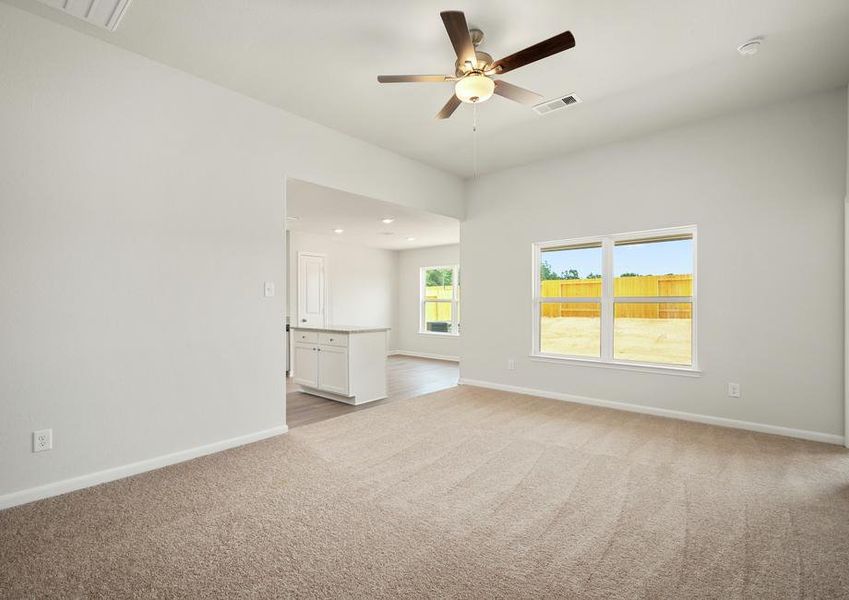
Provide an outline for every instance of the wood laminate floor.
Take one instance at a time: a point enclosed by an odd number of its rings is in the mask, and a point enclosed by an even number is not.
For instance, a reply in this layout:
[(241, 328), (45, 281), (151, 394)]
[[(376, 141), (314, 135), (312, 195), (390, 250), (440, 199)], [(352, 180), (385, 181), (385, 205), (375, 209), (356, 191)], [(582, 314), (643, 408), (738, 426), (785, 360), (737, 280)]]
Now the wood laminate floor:
[(303, 393), (297, 384), (287, 379), (287, 392), (286, 405), (287, 423), (290, 429), (296, 427), (329, 419), (351, 412), (370, 408), (391, 402), (408, 399), (452, 387), (458, 385), (459, 367), (455, 362), (400, 356), (392, 356), (387, 358), (387, 398), (357, 406), (349, 405)]

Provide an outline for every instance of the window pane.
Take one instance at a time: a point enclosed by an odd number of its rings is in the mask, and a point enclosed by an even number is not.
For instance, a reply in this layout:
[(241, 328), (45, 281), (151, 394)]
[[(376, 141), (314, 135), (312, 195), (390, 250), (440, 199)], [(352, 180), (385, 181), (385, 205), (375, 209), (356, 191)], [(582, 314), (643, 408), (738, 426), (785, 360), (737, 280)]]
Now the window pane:
[(692, 365), (692, 305), (688, 303), (617, 303), (614, 308), (614, 359), (654, 363), (685, 365)]
[(540, 254), (540, 296), (545, 297), (600, 297), (602, 293), (601, 279), (602, 261), (602, 249), (599, 243), (590, 247), (559, 248), (542, 250)]
[(425, 327), (426, 331), (441, 333), (454, 333), (452, 325), (452, 302), (425, 302)]
[(600, 357), (600, 316), (601, 312), (599, 303), (540, 303), (540, 352), (575, 356)]
[(614, 292), (616, 296), (644, 297), (649, 296), (692, 296), (693, 248), (693, 241), (691, 237), (679, 238), (634, 242), (617, 242), (614, 248)]
[(425, 290), (425, 299), (453, 299), (453, 268), (434, 268), (425, 270), (425, 280), (424, 284)]

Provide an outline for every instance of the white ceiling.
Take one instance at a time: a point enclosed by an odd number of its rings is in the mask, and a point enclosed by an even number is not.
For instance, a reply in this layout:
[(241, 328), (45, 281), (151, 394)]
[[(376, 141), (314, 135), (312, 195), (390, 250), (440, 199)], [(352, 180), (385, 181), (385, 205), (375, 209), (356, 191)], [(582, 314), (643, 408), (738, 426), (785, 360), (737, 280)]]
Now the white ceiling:
[[(359, 195), (294, 179), (288, 179), (286, 191), (287, 212), (287, 230), (332, 236), (336, 241), (392, 250), (398, 250), (459, 243), (459, 221), (449, 217), (425, 212)], [(394, 218), (391, 224), (381, 223), (384, 218)], [(333, 232), (338, 228), (345, 230), (340, 235)], [(298, 217), (294, 221), (288, 217)]]
[(113, 32), (119, 24), (125, 10), (131, 0), (37, 0), (42, 3), (99, 27), (102, 27)]
[[(466, 177), (472, 173), (471, 107), (463, 105), (448, 122), (432, 119), (453, 91), (450, 84), (377, 84), (376, 74), (449, 73), (455, 58), (438, 13), (446, 8), (464, 10), (470, 25), (482, 28), (488, 37), (480, 48), (499, 58), (569, 28), (576, 37), (576, 48), (507, 74), (504, 79), (552, 98), (574, 91), (585, 103), (545, 116), (496, 96), (478, 108), (479, 172), (490, 171), (722, 113), (846, 84), (849, 79), (849, 0), (617, 0), (459, 1), (452, 6), (432, 1), (370, 0), (366, 2), (271, 0), (134, 0), (116, 33), (102, 31), (31, 0), (5, 0), (10, 3), (365, 140)], [(735, 46), (758, 34), (767, 38), (758, 56), (740, 57)]]

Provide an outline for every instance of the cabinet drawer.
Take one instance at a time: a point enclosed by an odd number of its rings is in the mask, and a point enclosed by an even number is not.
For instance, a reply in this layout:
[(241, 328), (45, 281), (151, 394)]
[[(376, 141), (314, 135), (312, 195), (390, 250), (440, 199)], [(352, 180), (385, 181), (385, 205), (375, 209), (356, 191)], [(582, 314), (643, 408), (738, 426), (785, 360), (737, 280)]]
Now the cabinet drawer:
[(294, 330), (294, 342), (299, 343), (317, 343), (319, 333), (312, 331)]
[(348, 334), (344, 333), (338, 333), (334, 332), (326, 333), (323, 332), (318, 334), (318, 342), (319, 344), (335, 346), (346, 347), (348, 346)]

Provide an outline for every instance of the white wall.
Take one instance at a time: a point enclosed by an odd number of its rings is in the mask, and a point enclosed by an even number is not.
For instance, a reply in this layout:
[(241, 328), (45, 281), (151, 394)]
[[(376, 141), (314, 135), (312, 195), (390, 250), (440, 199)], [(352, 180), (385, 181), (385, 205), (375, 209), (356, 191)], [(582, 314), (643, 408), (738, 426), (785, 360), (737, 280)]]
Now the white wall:
[[(849, 370), (849, 332), (849, 308), (846, 304), (845, 300), (849, 295), (849, 245), (846, 241), (849, 236), (849, 101), (847, 101), (847, 154), (846, 177), (846, 193), (844, 207), (844, 273), (845, 279), (844, 288), (844, 351), (845, 355), (844, 366), (844, 430), (845, 434), (844, 445), (849, 449), (849, 379), (846, 374)], [(847, 96), (849, 99), (849, 87), (847, 87)]]
[[(395, 319), (396, 277), (396, 252), (336, 241), (332, 236), (290, 231), (291, 249), (289, 256), (289, 315), (293, 326), (297, 324), (297, 256), (299, 252), (314, 252), (326, 255), (327, 324), (392, 327)], [(392, 348), (394, 331), (390, 331), (387, 343)]]
[[(30, 496), (5, 494), (257, 432), (278, 431), (284, 423), (282, 319), (284, 302), (283, 183), (285, 175), (456, 217), (462, 216), (462, 183), (456, 178), (0, 3), (0, 307), (0, 506)], [(31, 454), (31, 431), (49, 427), (54, 429), (55, 450)], [(262, 282), (277, 281), (277, 298), (262, 298)]]
[(404, 353), (427, 355), (438, 357), (456, 358), (460, 356), (461, 336), (430, 335), (419, 333), (420, 317), (420, 283), (419, 276), (421, 267), (460, 264), (459, 244), (398, 251), (397, 261), (398, 303), (393, 350)]
[[(841, 436), (843, 432), (843, 218), (847, 160), (847, 92), (843, 89), (754, 110), (483, 177), (470, 184), (467, 218), (460, 226), (464, 273), (462, 378), (483, 381)], [(699, 225), (699, 353), (703, 377), (691, 378), (530, 361), (531, 342), (531, 243), (537, 241), (692, 224)], [(727, 398), (726, 382), (742, 384), (742, 399)], [(506, 371), (507, 358), (518, 359), (517, 371)], [(505, 273), (517, 284), (504, 286)]]

